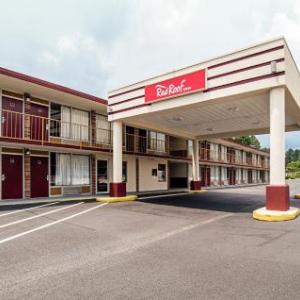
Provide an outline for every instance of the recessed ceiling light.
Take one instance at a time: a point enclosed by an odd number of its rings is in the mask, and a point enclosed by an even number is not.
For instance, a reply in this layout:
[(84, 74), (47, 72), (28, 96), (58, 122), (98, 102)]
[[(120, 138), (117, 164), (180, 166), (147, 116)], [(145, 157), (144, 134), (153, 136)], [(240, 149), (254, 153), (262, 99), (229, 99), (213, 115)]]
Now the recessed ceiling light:
[(260, 123), (260, 121), (256, 121), (252, 122), (252, 125), (259, 125)]
[(179, 122), (184, 120), (185, 119), (181, 116), (176, 116), (178, 117), (173, 117), (173, 120)]
[(228, 111), (236, 112), (240, 110), (239, 109), (237, 106), (235, 106), (227, 108)]

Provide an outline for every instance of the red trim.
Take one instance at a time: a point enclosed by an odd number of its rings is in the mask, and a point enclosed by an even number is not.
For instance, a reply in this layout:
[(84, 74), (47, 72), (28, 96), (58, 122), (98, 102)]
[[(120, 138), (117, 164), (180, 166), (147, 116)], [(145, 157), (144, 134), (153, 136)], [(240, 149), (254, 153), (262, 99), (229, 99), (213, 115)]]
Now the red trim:
[(144, 103), (142, 104), (128, 108), (125, 108), (117, 111), (109, 112), (108, 111), (108, 115), (112, 115), (113, 114), (122, 112), (138, 108), (151, 105), (153, 103), (148, 103), (146, 104)]
[(201, 181), (191, 181), (190, 184), (190, 189), (194, 191), (197, 190), (201, 190)]
[(102, 104), (107, 105), (107, 101), (103, 99), (83, 92), (79, 91), (60, 85), (56, 84), (24, 74), (10, 70), (3, 68), (0, 67), (0, 74), (3, 75), (21, 80), (35, 84), (48, 88), (73, 95), (76, 96)]
[(126, 195), (126, 183), (123, 182), (119, 183), (112, 183), (111, 181), (110, 186), (110, 197), (125, 197)]
[(134, 100), (139, 99), (144, 97), (145, 96), (144, 94), (142, 95), (126, 99), (119, 102), (114, 103), (110, 104), (109, 103), (109, 107), (120, 104), (128, 102)]
[[(268, 61), (268, 62), (263, 63), (247, 67), (232, 71), (224, 73), (219, 74), (214, 76), (208, 77), (207, 80), (209, 80), (218, 78), (230, 75), (237, 73), (246, 71), (257, 68), (271, 64), (272, 61)], [(277, 62), (281, 62), (284, 61), (284, 58), (281, 58), (273, 61)]]
[(288, 210), (290, 206), (289, 201), (289, 186), (287, 185), (270, 185), (266, 187), (266, 208), (270, 210), (288, 211), (286, 210)]
[[(254, 53), (249, 55), (244, 56), (234, 59), (224, 62), (215, 65), (209, 66), (206, 68), (208, 69), (212, 69), (221, 66), (239, 61), (245, 59), (261, 55), (267, 53), (275, 51), (284, 48), (284, 45), (280, 45), (282, 46), (279, 46), (272, 48), (259, 52)], [(129, 90), (112, 95), (108, 97), (109, 99), (122, 95), (135, 91), (145, 88), (145, 85), (143, 86)], [(187, 67), (184, 69), (188, 69), (190, 67), (196, 66), (197, 65), (192, 65)]]
[(213, 65), (208, 67), (208, 69), (211, 69), (226, 65), (227, 64), (233, 63), (238, 61), (253, 57), (261, 55), (267, 53), (282, 49), (284, 48), (284, 45), (280, 45), (282, 46), (279, 46), (265, 50), (251, 54), (234, 59), (224, 62)]
[(255, 77), (238, 81), (231, 83), (226, 84), (210, 88), (205, 90), (204, 93), (212, 91), (217, 90), (234, 86), (243, 84), (252, 82), (261, 80), (278, 76), (284, 75), (285, 73), (285, 71), (280, 71), (282, 72), (273, 73), (265, 75)]
[(93, 147), (76, 145), (60, 144), (56, 143), (46, 142), (43, 143), (38, 141), (26, 140), (10, 138), (0, 137), (0, 141), (5, 142), (7, 142), (17, 144), (26, 144), (42, 146), (55, 147), (59, 148), (76, 149), (88, 150), (95, 151), (108, 152), (112, 152), (112, 149), (101, 148), (97, 148)]
[[(234, 86), (252, 82), (261, 80), (278, 76), (284, 75), (285, 73), (285, 71), (280, 71), (282, 72), (273, 73), (265, 75), (255, 77), (243, 80), (214, 87), (204, 90), (203, 93), (204, 93), (216, 90), (227, 88)], [(148, 104), (146, 103), (139, 105), (111, 112), (108, 112), (108, 115), (110, 115), (126, 111), (131, 110), (149, 105), (153, 104), (151, 103)]]
[(120, 93), (109, 96), (108, 99), (109, 99), (122, 95), (132, 92), (139, 90), (144, 88), (146, 86), (142, 86), (142, 87), (135, 88), (131, 90), (123, 91), (125, 92), (120, 92)]

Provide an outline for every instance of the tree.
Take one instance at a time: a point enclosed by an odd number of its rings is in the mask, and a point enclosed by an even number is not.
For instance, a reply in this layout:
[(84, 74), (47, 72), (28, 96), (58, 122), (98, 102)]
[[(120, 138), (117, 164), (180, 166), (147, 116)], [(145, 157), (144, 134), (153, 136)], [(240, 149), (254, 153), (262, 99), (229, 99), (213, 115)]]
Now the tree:
[(249, 135), (251, 136), (242, 136), (235, 138), (235, 141), (241, 144), (256, 147), (254, 148), (260, 149), (261, 147), (259, 140), (253, 135)]
[(300, 151), (299, 149), (293, 150), (295, 149), (288, 149), (286, 152), (286, 164), (287, 166), (290, 162), (299, 161), (300, 161)]

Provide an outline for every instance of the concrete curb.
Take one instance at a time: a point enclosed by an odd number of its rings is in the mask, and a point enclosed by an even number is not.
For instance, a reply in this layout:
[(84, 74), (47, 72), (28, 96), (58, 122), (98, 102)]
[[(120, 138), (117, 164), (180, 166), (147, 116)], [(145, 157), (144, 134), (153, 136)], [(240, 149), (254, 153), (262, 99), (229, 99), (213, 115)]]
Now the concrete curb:
[(269, 210), (265, 208), (267, 207), (264, 207), (253, 211), (253, 218), (257, 220), (264, 221), (272, 222), (289, 221), (294, 219), (300, 215), (300, 209), (293, 207), (289, 207), (291, 208), (287, 211), (281, 211)]
[(188, 192), (192, 194), (195, 193), (205, 193), (209, 191), (207, 190), (191, 190)]
[(120, 202), (133, 201), (138, 199), (139, 198), (135, 195), (127, 195), (129, 196), (119, 197), (97, 197), (96, 200), (97, 202), (110, 203)]

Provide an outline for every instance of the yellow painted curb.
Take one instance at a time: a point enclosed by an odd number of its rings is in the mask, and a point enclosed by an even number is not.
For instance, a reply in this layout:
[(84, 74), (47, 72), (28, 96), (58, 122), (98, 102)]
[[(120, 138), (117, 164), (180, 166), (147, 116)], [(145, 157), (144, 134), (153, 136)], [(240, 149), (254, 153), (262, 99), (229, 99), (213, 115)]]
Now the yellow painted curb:
[(296, 208), (291, 208), (287, 211), (279, 212), (281, 211), (269, 211), (264, 208), (262, 209), (258, 209), (254, 211), (253, 212), (253, 218), (257, 220), (264, 221), (272, 222), (289, 221), (294, 219), (300, 215), (300, 209)]
[(204, 193), (209, 191), (207, 190), (191, 190), (188, 192), (193, 193)]
[(96, 198), (96, 201), (99, 202), (111, 203), (118, 202), (133, 201), (137, 199), (138, 197), (135, 195), (127, 195), (129, 196), (119, 197), (104, 197)]
[(300, 194), (297, 194), (293, 197), (296, 199), (300, 199)]

